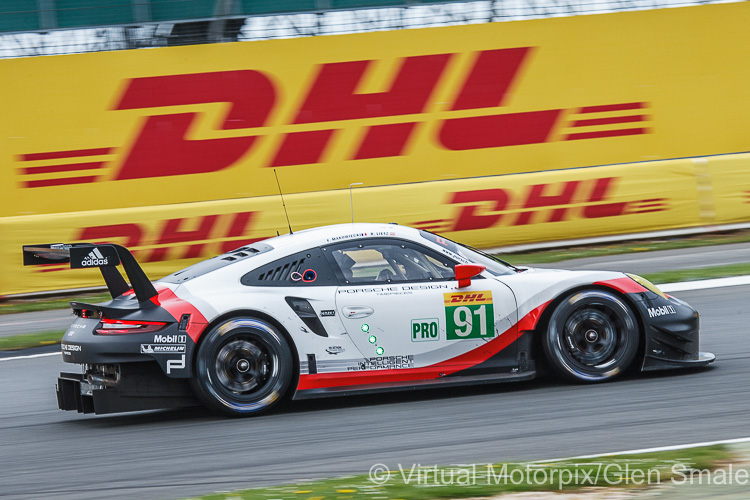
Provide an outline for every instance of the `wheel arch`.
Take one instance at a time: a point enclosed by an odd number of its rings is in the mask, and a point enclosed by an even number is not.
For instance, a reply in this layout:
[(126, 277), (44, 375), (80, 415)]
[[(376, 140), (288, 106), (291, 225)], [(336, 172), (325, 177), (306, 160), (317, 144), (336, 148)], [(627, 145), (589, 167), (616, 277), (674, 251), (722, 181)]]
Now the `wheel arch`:
[(639, 344), (635, 359), (631, 365), (630, 370), (639, 369), (645, 356), (646, 335), (646, 331), (644, 319), (640, 309), (630, 295), (610, 286), (592, 283), (579, 285), (572, 287), (561, 292), (554, 298), (550, 301), (543, 311), (533, 330), (533, 348), (535, 353), (541, 353), (537, 359), (543, 360), (546, 369), (549, 362), (546, 358), (542, 345), (542, 337), (548, 326), (553, 312), (566, 297), (578, 292), (590, 290), (599, 290), (611, 293), (624, 301), (631, 310), (636, 318), (638, 326), (639, 338)]
[(296, 344), (287, 329), (274, 317), (264, 312), (247, 308), (228, 311), (211, 320), (206, 326), (197, 341), (193, 354), (192, 362), (194, 367), (196, 362), (199, 347), (208, 332), (218, 325), (228, 320), (243, 317), (253, 317), (268, 322), (273, 326), (282, 334), (289, 345), (293, 360), (292, 375), (292, 382), (284, 397), (296, 390), (299, 383), (299, 372), (300, 362)]

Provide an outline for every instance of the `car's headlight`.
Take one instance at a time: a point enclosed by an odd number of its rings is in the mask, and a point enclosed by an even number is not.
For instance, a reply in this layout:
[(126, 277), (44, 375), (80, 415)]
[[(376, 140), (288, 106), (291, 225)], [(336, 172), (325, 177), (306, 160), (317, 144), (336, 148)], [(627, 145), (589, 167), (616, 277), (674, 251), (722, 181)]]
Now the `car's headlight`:
[(629, 277), (642, 286), (648, 290), (656, 294), (665, 299), (668, 297), (655, 285), (648, 280), (640, 276), (626, 273), (628, 277)]

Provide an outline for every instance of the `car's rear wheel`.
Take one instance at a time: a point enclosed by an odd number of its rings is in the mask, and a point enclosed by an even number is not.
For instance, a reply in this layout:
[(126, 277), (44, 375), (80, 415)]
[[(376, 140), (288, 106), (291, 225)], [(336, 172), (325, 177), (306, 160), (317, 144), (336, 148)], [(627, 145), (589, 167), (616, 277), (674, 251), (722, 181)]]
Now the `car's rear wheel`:
[(631, 308), (619, 297), (609, 292), (601, 290), (584, 290), (567, 296), (556, 306), (549, 319), (543, 339), (543, 345), (547, 360), (556, 371), (569, 379), (584, 382), (600, 382), (614, 378), (629, 367), (637, 355), (639, 340), (639, 329), (637, 320)]
[(288, 344), (281, 332), (267, 322), (254, 318), (233, 318), (222, 323), (210, 330), (198, 348), (194, 373), (191, 383), (195, 396), (209, 408), (231, 416), (247, 416), (264, 412), (279, 402), (287, 391), (291, 382), (293, 357)]

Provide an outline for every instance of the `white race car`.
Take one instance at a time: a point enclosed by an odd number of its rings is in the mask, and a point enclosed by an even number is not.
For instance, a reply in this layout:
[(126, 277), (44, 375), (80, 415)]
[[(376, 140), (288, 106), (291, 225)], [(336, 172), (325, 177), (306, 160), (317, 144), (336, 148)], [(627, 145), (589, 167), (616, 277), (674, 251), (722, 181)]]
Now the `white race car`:
[[(99, 413), (203, 405), (228, 415), (253, 415), (267, 410), (286, 396), (297, 399), (357, 393), (526, 380), (536, 376), (536, 364), (543, 363), (571, 380), (597, 383), (614, 378), (632, 365), (642, 370), (705, 365), (715, 360), (713, 354), (699, 352), (699, 314), (682, 300), (667, 296), (641, 277), (614, 272), (546, 270), (516, 267), (432, 233), (398, 225), (357, 223), (315, 228), (256, 242), (197, 264), (151, 283), (129, 251), (115, 244), (61, 244), (24, 246), (25, 265), (69, 261), (72, 268), (99, 266), (113, 299), (98, 305), (70, 302), (77, 318), (61, 340), (64, 361), (82, 366), (79, 373), (61, 373), (56, 387), (60, 409)], [(116, 269), (121, 263), (131, 284)]]

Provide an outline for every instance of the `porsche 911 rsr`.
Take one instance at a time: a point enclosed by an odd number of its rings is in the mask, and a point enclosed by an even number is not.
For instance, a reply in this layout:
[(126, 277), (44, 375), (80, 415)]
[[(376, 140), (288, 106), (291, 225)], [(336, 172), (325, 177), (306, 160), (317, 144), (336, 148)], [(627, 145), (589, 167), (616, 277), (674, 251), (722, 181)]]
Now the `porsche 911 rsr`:
[[(714, 360), (714, 354), (699, 352), (699, 314), (686, 303), (663, 293), (642, 277), (615, 272), (546, 270), (516, 267), (432, 233), (393, 224), (345, 224), (302, 231), (252, 243), (177, 272), (152, 283), (127, 249), (115, 244), (53, 244), (24, 246), (25, 265), (68, 262), (72, 268), (99, 267), (113, 299), (102, 304), (70, 303), (77, 317), (60, 343), (64, 361), (81, 367), (76, 373), (61, 373), (56, 387), (60, 409), (100, 413), (203, 405), (228, 415), (252, 415), (267, 410), (283, 398), (300, 399), (358, 393), (534, 379), (539, 363), (575, 382), (604, 382), (632, 367), (643, 371), (706, 365)], [(121, 263), (128, 280), (116, 269)]]

